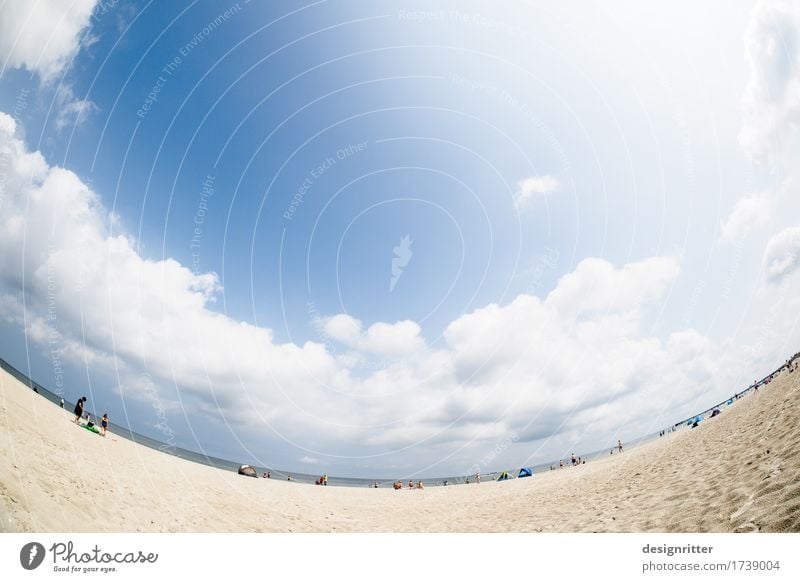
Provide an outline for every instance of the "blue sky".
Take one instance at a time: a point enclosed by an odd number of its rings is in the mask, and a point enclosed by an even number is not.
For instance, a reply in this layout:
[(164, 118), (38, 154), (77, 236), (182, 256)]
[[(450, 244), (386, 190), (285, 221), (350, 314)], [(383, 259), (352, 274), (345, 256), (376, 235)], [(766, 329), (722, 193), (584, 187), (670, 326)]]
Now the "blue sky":
[(82, 0), (67, 6), (50, 2), (0, 8), (0, 110), (3, 116), (3, 277), (0, 281), (2, 355), (51, 387), (56, 361), (64, 362), (69, 400), (90, 391), (94, 407), (146, 434), (221, 456), (287, 468), (347, 475), (442, 474), (467, 471), (493, 451), (482, 470), (554, 458), (656, 430), (728, 395), (796, 351), (797, 207), (795, 173), (800, 93), (798, 11), (782, 2), (677, 3), (645, 10), (634, 1), (607, 7), (574, 3), (485, 6), (478, 3), (269, 2), (197, 2), (181, 5)]

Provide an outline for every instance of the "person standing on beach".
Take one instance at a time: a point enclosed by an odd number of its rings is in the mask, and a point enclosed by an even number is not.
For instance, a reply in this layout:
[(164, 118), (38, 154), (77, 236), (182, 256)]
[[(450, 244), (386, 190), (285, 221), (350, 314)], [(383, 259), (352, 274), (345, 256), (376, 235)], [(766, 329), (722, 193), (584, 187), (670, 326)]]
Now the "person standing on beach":
[(106, 436), (107, 431), (109, 422), (107, 413), (104, 413), (103, 418), (102, 416), (101, 422), (102, 436)]
[(328, 479), (327, 474), (324, 474), (322, 477), (322, 485), (327, 486), (328, 484)]
[(74, 421), (77, 425), (83, 415), (84, 407), (84, 402), (86, 399), (86, 397), (80, 397), (75, 406), (74, 412), (76, 416)]
[(63, 396), (60, 400), (60, 406), (63, 410), (65, 402), (63, 398)]
[(623, 452), (623, 447), (621, 443), (621, 440), (618, 439), (618, 444), (617, 449), (618, 447), (618, 452), (621, 453)]

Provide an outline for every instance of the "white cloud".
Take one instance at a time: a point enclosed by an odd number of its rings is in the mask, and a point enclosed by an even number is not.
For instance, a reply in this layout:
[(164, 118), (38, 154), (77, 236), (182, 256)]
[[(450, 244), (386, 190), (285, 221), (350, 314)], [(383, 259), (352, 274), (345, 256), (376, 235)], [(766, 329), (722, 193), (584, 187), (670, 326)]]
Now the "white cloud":
[(743, 98), (744, 122), (739, 135), (740, 143), (747, 153), (755, 158), (772, 157), (773, 153), (781, 149), (786, 133), (796, 127), (800, 118), (800, 5), (796, 2), (760, 1), (753, 10), (745, 37), (746, 53), (750, 69), (750, 78)]
[(574, 319), (588, 313), (616, 313), (633, 310), (659, 297), (678, 274), (679, 268), (678, 260), (673, 257), (656, 257), (626, 265), (621, 269), (616, 269), (609, 263), (601, 259), (587, 259), (581, 262), (573, 272), (563, 277), (559, 282), (557, 288), (547, 297), (547, 304), (553, 307), (562, 317)]
[(514, 194), (514, 204), (517, 209), (522, 209), (528, 206), (533, 200), (536, 195), (546, 196), (555, 192), (560, 189), (560, 182), (554, 177), (547, 174), (542, 176), (533, 176), (517, 182), (517, 188)]
[(63, 71), (80, 48), (81, 37), (89, 25), (97, 0), (36, 0), (32, 1), (11, 1), (0, 3), (0, 58), (3, 68), (24, 68), (37, 73), (45, 81), (49, 81)]
[(324, 333), (331, 338), (357, 351), (385, 355), (395, 355), (408, 354), (423, 349), (425, 345), (419, 325), (412, 321), (402, 321), (391, 324), (380, 322), (373, 324), (364, 332), (362, 322), (346, 314), (340, 314), (326, 319), (323, 326)]
[(800, 227), (790, 227), (774, 235), (768, 242), (765, 252), (766, 275), (769, 282), (776, 283), (781, 281), (800, 266)]
[(724, 244), (732, 244), (744, 238), (755, 229), (768, 224), (772, 216), (774, 205), (774, 196), (767, 191), (747, 196), (738, 200), (730, 214), (721, 226), (720, 242)]
[(80, 126), (89, 118), (91, 114), (99, 110), (98, 106), (92, 101), (88, 99), (80, 99), (75, 96), (71, 85), (61, 85), (57, 90), (57, 98), (59, 110), (55, 120), (55, 127), (58, 132), (70, 125)]
[(320, 464), (320, 460), (317, 458), (306, 456), (304, 456), (299, 459), (299, 462), (304, 464), (311, 465), (316, 465)]

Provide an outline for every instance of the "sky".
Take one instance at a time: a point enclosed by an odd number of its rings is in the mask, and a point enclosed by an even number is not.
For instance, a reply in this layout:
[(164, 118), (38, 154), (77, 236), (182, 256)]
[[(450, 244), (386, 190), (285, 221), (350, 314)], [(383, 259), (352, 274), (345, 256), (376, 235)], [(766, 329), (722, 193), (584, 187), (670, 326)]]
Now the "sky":
[(600, 449), (664, 428), (720, 401), (779, 366), (800, 347), (800, 231), (798, 189), (800, 101), (800, 7), (781, 1), (618, 3), (463, 2), (155, 2), (6, 0), (0, 12), (0, 355), (70, 401), (89, 395), (89, 408), (150, 437), (224, 458), (294, 471), (350, 476), (442, 476), (508, 469)]

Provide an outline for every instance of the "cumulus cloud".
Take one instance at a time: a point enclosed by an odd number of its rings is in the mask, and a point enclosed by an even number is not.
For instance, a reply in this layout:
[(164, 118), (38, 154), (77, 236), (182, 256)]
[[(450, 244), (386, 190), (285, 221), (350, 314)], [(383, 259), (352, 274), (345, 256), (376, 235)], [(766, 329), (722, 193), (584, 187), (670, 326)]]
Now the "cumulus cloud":
[(721, 225), (720, 242), (724, 244), (732, 244), (744, 238), (752, 231), (767, 224), (771, 219), (774, 206), (774, 196), (768, 192), (761, 192), (741, 198), (736, 204), (728, 217)]
[[(659, 428), (683, 407), (693, 413), (696, 396), (724, 387), (728, 380), (720, 371), (719, 352), (699, 333), (687, 329), (656, 338), (645, 324), (649, 313), (657, 312), (680, 270), (676, 258), (656, 257), (618, 266), (601, 259), (584, 259), (544, 297), (522, 294), (506, 305), (491, 304), (463, 315), (446, 326), (440, 346), (427, 345), (418, 324), (412, 321), (365, 323), (343, 313), (321, 320), (325, 336), (345, 349), (337, 355), (317, 341), (298, 344), (277, 342), (271, 329), (252, 325), (212, 310), (222, 285), (215, 273), (196, 273), (171, 258), (153, 259), (139, 254), (136, 242), (119, 230), (95, 192), (70, 170), (49, 165), (40, 152), (28, 151), (9, 116), (0, 113), (0, 151), (5, 165), (0, 232), (0, 316), (24, 326), (29, 338), (45, 346), (53, 333), (59, 334), (63, 359), (77, 357), (118, 372), (125, 396), (142, 397), (136, 379), (145, 370), (163, 402), (173, 401), (176, 387), (189, 417), (231, 421), (238, 438), (246, 439), (269, 429), (302, 449), (309, 460), (329, 455), (369, 455), (389, 467), (394, 456), (410, 454), (415, 466), (447, 458), (454, 452), (511, 440), (510, 452), (524, 446), (527, 455), (550, 443), (579, 440), (583, 434), (615, 436), (623, 424), (633, 434)], [(383, 365), (358, 369), (358, 362), (377, 360)]]
[(329, 337), (357, 351), (387, 355), (395, 355), (408, 354), (423, 349), (425, 345), (419, 325), (412, 321), (406, 320), (391, 324), (380, 322), (373, 324), (364, 331), (362, 322), (346, 314), (340, 314), (329, 318), (324, 323), (323, 330)]
[(38, 0), (27, 2), (21, 1), (3, 2), (0, 6), (0, 57), (4, 68), (24, 68), (38, 74), (42, 80), (49, 81), (62, 72), (79, 50), (82, 36), (89, 25), (97, 0)]
[(536, 196), (546, 196), (555, 192), (560, 189), (560, 182), (554, 177), (547, 174), (542, 176), (533, 176), (517, 182), (517, 188), (514, 193), (514, 204), (517, 209), (522, 209), (528, 206)]
[(765, 252), (766, 275), (768, 282), (777, 283), (781, 281), (797, 269), (800, 264), (800, 227), (790, 227), (774, 235), (768, 242)]
[(794, 129), (800, 119), (800, 6), (797, 2), (770, 1), (760, 1), (754, 8), (745, 37), (746, 54), (750, 69), (750, 78), (743, 98), (744, 122), (739, 135), (740, 143), (747, 153), (755, 158), (770, 157), (770, 153), (780, 149), (786, 132)]

